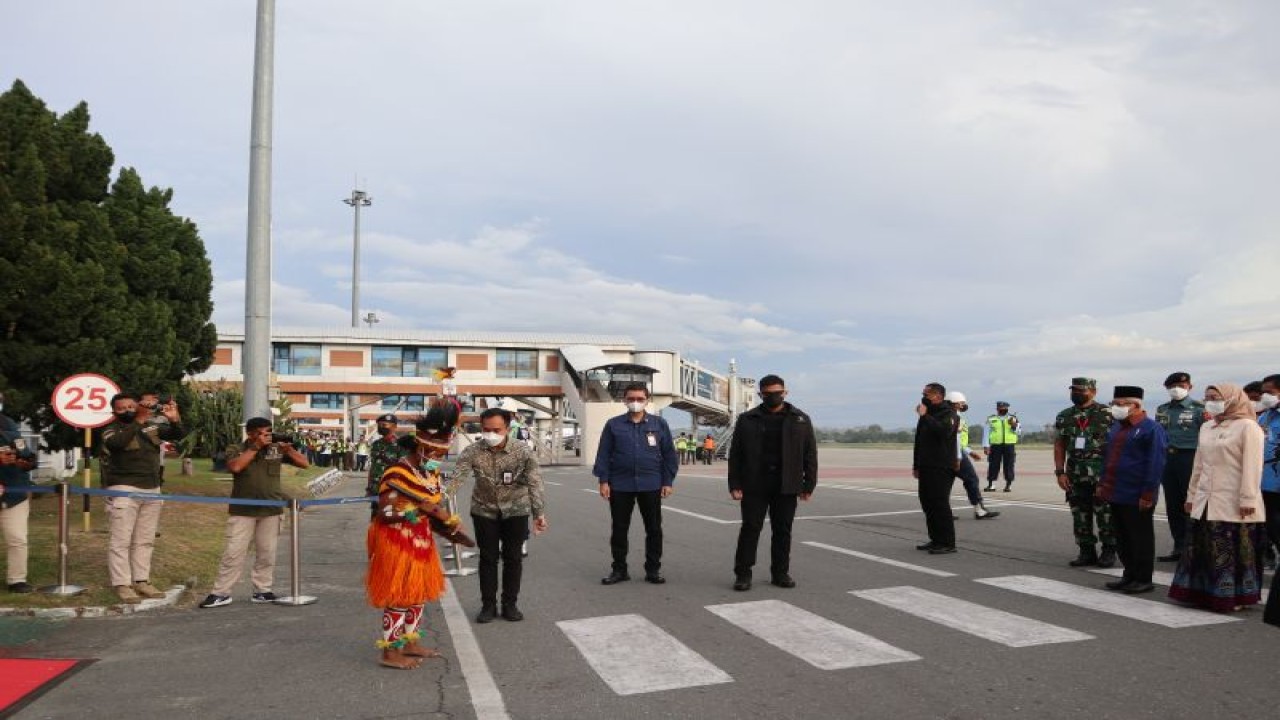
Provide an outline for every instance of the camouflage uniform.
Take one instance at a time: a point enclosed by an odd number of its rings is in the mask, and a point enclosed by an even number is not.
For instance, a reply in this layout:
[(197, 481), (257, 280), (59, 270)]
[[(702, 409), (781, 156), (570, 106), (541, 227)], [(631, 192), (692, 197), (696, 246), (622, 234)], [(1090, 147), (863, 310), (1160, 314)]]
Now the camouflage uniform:
[[(1095, 543), (1100, 540), (1103, 551), (1116, 550), (1110, 504), (1094, 496), (1103, 470), (1103, 449), (1112, 418), (1106, 407), (1096, 402), (1085, 407), (1072, 406), (1060, 412), (1055, 419), (1055, 436), (1065, 449), (1065, 470), (1070, 484), (1067, 496), (1073, 519), (1073, 533), (1083, 555), (1096, 553)], [(1077, 442), (1083, 436), (1083, 447), (1078, 447)], [(1097, 535), (1092, 531), (1096, 520)]]
[(386, 469), (408, 455), (409, 451), (403, 448), (393, 436), (392, 441), (382, 437), (377, 438), (370, 447), (369, 471), (366, 490), (366, 496), (372, 496), (377, 495), (379, 483)]

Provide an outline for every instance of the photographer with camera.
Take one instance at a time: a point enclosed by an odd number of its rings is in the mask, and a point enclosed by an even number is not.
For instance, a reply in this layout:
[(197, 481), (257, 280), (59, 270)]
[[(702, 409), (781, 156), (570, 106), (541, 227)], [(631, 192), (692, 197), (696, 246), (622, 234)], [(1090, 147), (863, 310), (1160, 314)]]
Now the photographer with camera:
[[(254, 590), (250, 600), (254, 603), (271, 603), (277, 599), (272, 591), (277, 545), (283, 511), (282, 507), (243, 505), (232, 504), (229, 508), (225, 547), (217, 577), (210, 594), (199, 604), (199, 608), (216, 608), (232, 603), (231, 593), (241, 575), (249, 544), (253, 540), (255, 559), (251, 579)], [(287, 500), (281, 488), (281, 470), (284, 462), (299, 468), (309, 468), (308, 460), (295, 446), (292, 437), (272, 432), (272, 421), (256, 416), (245, 423), (246, 440), (236, 453), (228, 458), (227, 465), (233, 476), (232, 499)]]
[[(135, 395), (120, 392), (111, 399), (111, 406), (115, 420), (102, 431), (101, 475), (103, 487), (113, 490), (159, 495), (161, 480), (161, 446), (164, 441), (176, 441), (185, 436), (177, 406), (172, 402), (156, 407), (142, 406)], [(144, 598), (159, 598), (165, 595), (149, 582), (152, 555), (163, 500), (113, 496), (107, 502), (110, 530), (108, 565), (110, 581), (118, 598), (128, 604), (137, 604)], [(166, 422), (162, 425), (156, 420), (162, 416)]]

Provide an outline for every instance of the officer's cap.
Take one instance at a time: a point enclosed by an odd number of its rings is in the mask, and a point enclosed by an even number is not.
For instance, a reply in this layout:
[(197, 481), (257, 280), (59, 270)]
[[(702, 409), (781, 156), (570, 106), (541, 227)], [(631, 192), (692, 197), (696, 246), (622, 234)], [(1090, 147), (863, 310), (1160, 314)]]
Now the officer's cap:
[(1091, 389), (1096, 390), (1097, 386), (1096, 379), (1085, 377), (1074, 377), (1071, 381), (1071, 389)]
[(1190, 383), (1191, 381), (1189, 374), (1185, 372), (1175, 372), (1168, 375), (1163, 384), (1166, 388), (1178, 383)]
[(398, 418), (393, 414), (386, 414), (379, 416), (376, 420), (377, 423), (381, 423), (398, 424)]
[(1002, 407), (1006, 408), (1010, 407), (1010, 403), (1002, 400), (997, 402), (996, 405), (997, 408)]

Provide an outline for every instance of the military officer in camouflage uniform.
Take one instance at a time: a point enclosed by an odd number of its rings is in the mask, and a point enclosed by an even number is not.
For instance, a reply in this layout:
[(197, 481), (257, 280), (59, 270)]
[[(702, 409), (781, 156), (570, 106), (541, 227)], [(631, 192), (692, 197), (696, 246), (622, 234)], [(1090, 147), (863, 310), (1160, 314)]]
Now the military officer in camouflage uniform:
[[(1072, 379), (1071, 398), (1073, 405), (1058, 414), (1055, 421), (1054, 462), (1058, 485), (1064, 490), (1072, 512), (1074, 537), (1079, 547), (1079, 556), (1068, 564), (1074, 567), (1095, 565), (1106, 568), (1112, 567), (1116, 559), (1116, 543), (1109, 504), (1094, 496), (1102, 471), (1103, 449), (1112, 418), (1106, 407), (1095, 402), (1097, 380), (1078, 376)], [(1102, 547), (1101, 557), (1097, 553), (1096, 544), (1100, 539)], [(1096, 521), (1097, 535), (1093, 532)]]
[[(366, 491), (366, 496), (376, 496), (379, 482), (386, 469), (408, 455), (410, 451), (399, 444), (396, 433), (398, 422), (396, 415), (388, 413), (378, 417), (376, 423), (379, 437), (371, 442)], [(372, 503), (374, 514), (377, 510), (377, 500)]]
[(1175, 372), (1166, 377), (1165, 386), (1170, 395), (1171, 401), (1158, 406), (1155, 419), (1165, 429), (1168, 439), (1167, 458), (1162, 479), (1168, 525), (1174, 544), (1172, 553), (1156, 558), (1162, 562), (1178, 562), (1184, 549), (1189, 516), (1184, 507), (1198, 443), (1199, 431), (1206, 418), (1204, 404), (1189, 397), (1192, 386), (1189, 374), (1185, 372)]

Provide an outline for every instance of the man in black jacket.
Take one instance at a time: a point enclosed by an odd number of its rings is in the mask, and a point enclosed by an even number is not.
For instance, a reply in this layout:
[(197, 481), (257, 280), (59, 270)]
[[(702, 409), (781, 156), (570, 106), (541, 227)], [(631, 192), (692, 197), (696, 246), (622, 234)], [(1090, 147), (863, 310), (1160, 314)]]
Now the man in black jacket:
[(728, 468), (728, 484), (731, 497), (741, 503), (742, 520), (735, 558), (735, 591), (750, 590), (758, 543), (766, 514), (771, 524), (771, 583), (778, 587), (793, 588), (796, 584), (789, 574), (789, 556), (792, 526), (797, 506), (797, 498), (808, 502), (816, 486), (818, 469), (815, 432), (808, 415), (785, 401), (786, 391), (784, 381), (776, 375), (767, 375), (758, 382), (762, 404), (738, 417), (731, 441)]
[(950, 503), (950, 493), (960, 462), (958, 438), (959, 417), (950, 403), (945, 400), (946, 388), (938, 383), (928, 383), (922, 393), (922, 400), (915, 410), (919, 416), (914, 441), (913, 476), (918, 479), (918, 495), (926, 520), (929, 541), (916, 547), (932, 554), (955, 553), (954, 520)]

